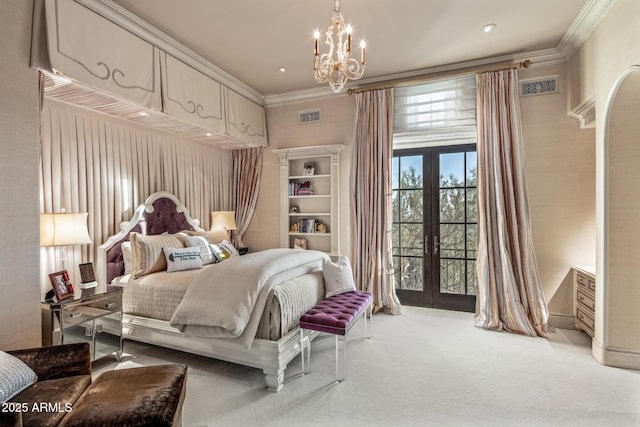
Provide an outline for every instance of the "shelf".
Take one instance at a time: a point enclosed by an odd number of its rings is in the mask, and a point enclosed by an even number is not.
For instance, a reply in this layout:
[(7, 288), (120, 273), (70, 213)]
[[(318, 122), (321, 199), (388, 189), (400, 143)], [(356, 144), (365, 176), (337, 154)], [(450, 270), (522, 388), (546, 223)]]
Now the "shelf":
[(326, 195), (322, 194), (324, 195), (291, 195), (288, 197), (292, 199), (295, 198), (328, 198), (332, 196), (327, 194)]
[(309, 233), (293, 232), (289, 232), (289, 235), (292, 236), (329, 236), (332, 234), (330, 233)]
[(289, 216), (297, 216), (301, 217), (312, 216), (329, 216), (332, 215), (328, 212), (320, 212), (322, 213), (315, 212), (317, 213), (311, 212), (307, 212), (303, 213), (289, 213)]
[(330, 178), (331, 176), (327, 174), (323, 174), (321, 175), (303, 175), (293, 176), (289, 176), (289, 180), (298, 180), (307, 179), (326, 178)]

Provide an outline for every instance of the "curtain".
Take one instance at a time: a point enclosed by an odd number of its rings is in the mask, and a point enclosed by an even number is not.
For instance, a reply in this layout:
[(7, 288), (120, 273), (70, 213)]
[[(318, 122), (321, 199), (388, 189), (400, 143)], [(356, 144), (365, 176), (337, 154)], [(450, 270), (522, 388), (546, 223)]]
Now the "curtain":
[(233, 194), (235, 210), (235, 218), (237, 229), (232, 234), (233, 244), (237, 247), (245, 247), (242, 238), (248, 228), (255, 210), (259, 192), (262, 164), (263, 150), (260, 146), (259, 148), (253, 148), (233, 150), (231, 154), (232, 158), (233, 178), (234, 190)]
[[(227, 151), (175, 135), (128, 123), (118, 119), (74, 107), (45, 98), (42, 112), (41, 137), (40, 208), (42, 213), (59, 212), (64, 209), (68, 212), (88, 212), (88, 228), (93, 244), (69, 246), (66, 251), (66, 266), (71, 276), (72, 283), (78, 283), (79, 272), (77, 266), (80, 262), (94, 262), (98, 246), (117, 231), (121, 222), (129, 220), (137, 206), (151, 194), (158, 191), (167, 191), (177, 196), (185, 205), (193, 218), (201, 220), (201, 227), (208, 229), (211, 210), (228, 210), (231, 206), (231, 154)], [(49, 288), (48, 274), (56, 271), (57, 257), (53, 248), (42, 248), (41, 253), (41, 287), (43, 292)]]
[(521, 125), (517, 73), (515, 69), (480, 74), (477, 76), (478, 170), (478, 224), (479, 242), (477, 260), (478, 292), (474, 323), (477, 327), (497, 331), (504, 330), (525, 335), (546, 337), (546, 332), (552, 330), (548, 322), (549, 316), (539, 275), (532, 237), (529, 212)]
[(401, 307), (395, 292), (395, 285), (392, 254), (392, 173), (393, 89), (384, 89), (364, 92), (356, 94), (355, 120), (351, 161), (350, 191), (352, 202), (351, 210), (352, 260), (356, 283), (359, 288), (372, 293), (374, 297), (374, 310), (399, 315)]

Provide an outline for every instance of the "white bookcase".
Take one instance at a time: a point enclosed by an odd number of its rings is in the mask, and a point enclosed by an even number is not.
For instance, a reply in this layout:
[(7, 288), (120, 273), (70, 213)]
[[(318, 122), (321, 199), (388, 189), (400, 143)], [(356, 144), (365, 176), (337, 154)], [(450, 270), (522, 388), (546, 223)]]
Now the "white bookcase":
[[(343, 143), (334, 145), (313, 146), (272, 150), (280, 158), (280, 181), (281, 247), (293, 248), (296, 241), (305, 240), (306, 248), (322, 251), (333, 256), (340, 254), (339, 239), (340, 222), (339, 217), (339, 156), (344, 147)], [(307, 164), (313, 164), (313, 173), (304, 170)]]

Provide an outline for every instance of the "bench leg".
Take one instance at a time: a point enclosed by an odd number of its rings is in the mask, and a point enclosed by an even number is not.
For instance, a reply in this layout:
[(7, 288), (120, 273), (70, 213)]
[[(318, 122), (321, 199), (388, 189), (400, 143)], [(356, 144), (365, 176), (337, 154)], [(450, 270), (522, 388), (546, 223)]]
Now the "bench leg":
[[(310, 360), (311, 342), (308, 336), (306, 338), (304, 335), (304, 330), (300, 327), (300, 350), (302, 366), (302, 373), (303, 375), (308, 373), (308, 367), (310, 364)], [(307, 353), (306, 358), (306, 364), (305, 361), (305, 341), (306, 343), (306, 349)]]
[[(344, 378), (345, 365), (346, 345), (346, 335), (335, 335), (336, 353), (336, 378), (338, 382), (342, 382)], [(341, 350), (339, 344), (342, 341)]]

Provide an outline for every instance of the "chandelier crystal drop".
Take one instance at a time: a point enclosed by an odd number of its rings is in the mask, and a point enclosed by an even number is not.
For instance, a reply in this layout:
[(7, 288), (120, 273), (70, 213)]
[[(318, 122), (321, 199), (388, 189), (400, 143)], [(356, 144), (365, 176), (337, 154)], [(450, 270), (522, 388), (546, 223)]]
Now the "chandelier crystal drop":
[(314, 74), (315, 78), (318, 83), (329, 82), (330, 86), (335, 93), (339, 93), (343, 88), (347, 80), (356, 80), (362, 77), (366, 63), (366, 44), (363, 39), (360, 44), (361, 56), (360, 61), (351, 57), (352, 29), (351, 25), (346, 25), (341, 13), (341, 9), (340, 0), (334, 0), (334, 11), (331, 23), (326, 32), (324, 42), (328, 47), (328, 52), (320, 54), (319, 49), (320, 33), (317, 29), (314, 34), (315, 43), (314, 56)]

